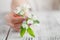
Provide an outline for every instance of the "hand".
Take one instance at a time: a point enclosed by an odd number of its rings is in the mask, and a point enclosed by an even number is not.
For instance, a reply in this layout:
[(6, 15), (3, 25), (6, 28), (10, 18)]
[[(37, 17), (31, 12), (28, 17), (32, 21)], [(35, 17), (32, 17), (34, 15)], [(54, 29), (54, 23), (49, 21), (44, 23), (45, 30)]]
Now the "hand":
[(10, 14), (6, 15), (6, 17), (8, 25), (10, 25), (15, 31), (19, 31), (20, 29), (20, 25), (22, 24), (23, 20), (26, 20), (26, 18), (22, 18), (22, 17), (14, 13), (8, 13)]

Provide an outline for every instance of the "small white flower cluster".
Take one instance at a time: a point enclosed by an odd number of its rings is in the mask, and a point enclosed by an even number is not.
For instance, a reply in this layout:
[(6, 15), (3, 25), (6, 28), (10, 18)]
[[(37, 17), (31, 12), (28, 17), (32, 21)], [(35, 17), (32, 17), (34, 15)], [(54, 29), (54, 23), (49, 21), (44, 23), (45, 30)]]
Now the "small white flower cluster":
[(29, 8), (32, 8), (26, 3), (24, 4), (23, 4), (17, 7), (16, 8), (14, 11), (16, 14), (20, 13), (20, 15), (23, 15), (24, 13), (29, 11)]
[(33, 37), (35, 37), (34, 32), (30, 27), (32, 27), (30, 26), (36, 24), (34, 23), (39, 23), (39, 22), (36, 18), (36, 16), (32, 15), (29, 10), (31, 7), (27, 4), (22, 4), (24, 5), (20, 5), (20, 6), (15, 9), (17, 10), (14, 10), (15, 13), (23, 17), (26, 16), (24, 14), (26, 13), (28, 18), (26, 19), (28, 20), (25, 20), (22, 22), (20, 35), (21, 35), (22, 38), (23, 36), (24, 35), (26, 31)]
[(27, 26), (26, 21), (23, 21), (22, 26), (24, 28), (28, 29), (28, 24)]
[(27, 22), (27, 24), (33, 24), (33, 20), (29, 19)]
[(28, 25), (31, 24), (33, 25), (34, 24), (34, 20), (35, 20), (37, 19), (33, 18), (37, 16), (33, 16), (30, 12), (29, 14), (29, 8), (31, 8), (28, 4), (24, 3), (26, 4), (23, 4), (17, 7), (16, 10), (14, 10), (15, 13), (21, 15), (25, 16), (24, 15), (26, 11), (28, 19), (27, 21), (23, 21), (22, 26), (24, 28), (28, 29)]
[(28, 19), (27, 21), (23, 21), (22, 25), (24, 29), (25, 27), (27, 30), (29, 26), (30, 27), (29, 25), (31, 24), (32, 26), (34, 22), (32, 21), (34, 20)]

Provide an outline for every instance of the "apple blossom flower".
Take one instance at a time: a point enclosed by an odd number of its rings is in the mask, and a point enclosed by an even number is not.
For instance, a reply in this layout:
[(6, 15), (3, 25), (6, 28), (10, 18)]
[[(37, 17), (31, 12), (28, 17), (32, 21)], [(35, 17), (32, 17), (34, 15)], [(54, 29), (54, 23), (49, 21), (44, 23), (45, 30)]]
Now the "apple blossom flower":
[(17, 14), (21, 11), (21, 7), (17, 6), (19, 7), (15, 7), (17, 8), (13, 11)]
[[(32, 13), (28, 10), (31, 8), (30, 5), (29, 5), (25, 3), (26, 4), (23, 4), (17, 7), (16, 8), (14, 11), (15, 13), (22, 16), (22, 17), (26, 17), (24, 15), (26, 12), (28, 19), (23, 21), (21, 26), (22, 26), (20, 34), (22, 38), (23, 36), (24, 35), (26, 31), (32, 36), (35, 37), (33, 30), (30, 28), (32, 24), (33, 25), (35, 24), (33, 23), (38, 23), (40, 22), (36, 19), (37, 17), (31, 14)], [(32, 34), (31, 35), (31, 33), (32, 33)]]
[(27, 26), (26, 21), (23, 21), (22, 26), (24, 28), (28, 29), (28, 24)]
[(33, 24), (33, 20), (29, 19), (28, 18), (27, 24)]

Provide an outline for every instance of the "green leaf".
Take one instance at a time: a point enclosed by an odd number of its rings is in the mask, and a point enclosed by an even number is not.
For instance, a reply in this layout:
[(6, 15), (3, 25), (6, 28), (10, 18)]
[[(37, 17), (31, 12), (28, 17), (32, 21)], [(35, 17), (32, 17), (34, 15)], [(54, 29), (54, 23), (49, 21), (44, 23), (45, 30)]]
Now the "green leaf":
[(29, 27), (27, 30), (28, 33), (33, 37), (35, 37), (33, 30)]
[(34, 24), (37, 23), (41, 23), (37, 20), (34, 20)]
[(26, 28), (21, 27), (20, 34), (21, 37), (23, 37), (26, 31)]

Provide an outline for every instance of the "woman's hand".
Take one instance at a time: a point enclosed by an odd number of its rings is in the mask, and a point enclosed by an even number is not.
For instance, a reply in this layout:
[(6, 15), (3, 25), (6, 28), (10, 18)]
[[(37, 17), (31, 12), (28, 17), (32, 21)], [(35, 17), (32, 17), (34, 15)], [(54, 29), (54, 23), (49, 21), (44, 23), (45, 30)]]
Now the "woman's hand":
[(6, 17), (8, 25), (10, 25), (14, 30), (19, 31), (20, 29), (20, 25), (22, 24), (23, 20), (27, 19), (26, 18), (22, 18), (22, 17), (14, 13), (13, 10), (15, 10), (17, 6), (21, 6), (19, 5), (25, 3), (25, 0), (12, 0), (11, 7), (11, 13), (7, 14)]
[(22, 18), (22, 17), (14, 13), (9, 13), (11, 14), (6, 15), (6, 17), (8, 25), (10, 25), (15, 31), (19, 31), (20, 29), (20, 25), (22, 24), (23, 20), (27, 19), (26, 18)]

